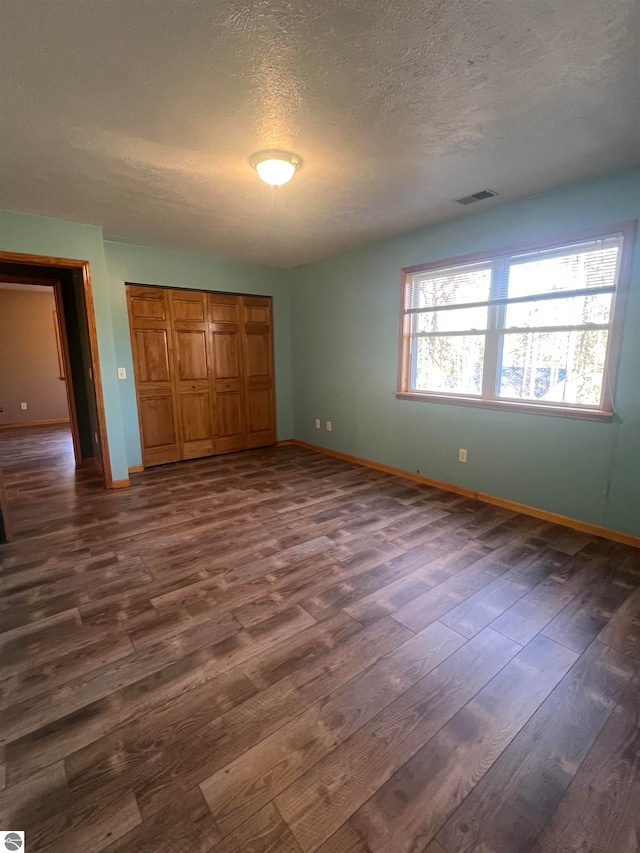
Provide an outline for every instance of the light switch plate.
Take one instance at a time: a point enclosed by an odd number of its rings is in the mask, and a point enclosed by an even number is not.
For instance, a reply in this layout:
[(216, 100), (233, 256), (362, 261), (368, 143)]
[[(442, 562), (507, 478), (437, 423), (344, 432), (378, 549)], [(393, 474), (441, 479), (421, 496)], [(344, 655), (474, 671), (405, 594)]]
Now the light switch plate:
[(126, 379), (126, 369), (122, 367), (119, 367), (117, 371), (118, 379), (122, 380)]

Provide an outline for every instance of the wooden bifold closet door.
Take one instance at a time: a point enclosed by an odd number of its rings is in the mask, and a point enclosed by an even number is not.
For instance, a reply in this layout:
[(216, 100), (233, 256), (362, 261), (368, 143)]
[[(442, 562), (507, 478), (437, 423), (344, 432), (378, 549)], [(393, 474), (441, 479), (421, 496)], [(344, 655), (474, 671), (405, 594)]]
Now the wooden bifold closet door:
[(213, 454), (215, 450), (215, 432), (213, 412), (213, 395), (211, 385), (211, 361), (209, 339), (209, 325), (206, 293), (170, 290), (168, 295), (171, 311), (171, 333), (173, 340), (173, 371), (178, 427), (182, 459), (194, 458)]
[(143, 462), (146, 466), (269, 445), (275, 442), (272, 321), (271, 298), (145, 286), (127, 285), (127, 294)]
[(173, 385), (172, 372), (173, 354), (172, 349), (170, 312), (168, 291), (158, 288), (127, 287), (131, 338), (142, 451), (144, 465), (152, 465), (176, 461), (182, 458), (178, 427), (178, 420)]

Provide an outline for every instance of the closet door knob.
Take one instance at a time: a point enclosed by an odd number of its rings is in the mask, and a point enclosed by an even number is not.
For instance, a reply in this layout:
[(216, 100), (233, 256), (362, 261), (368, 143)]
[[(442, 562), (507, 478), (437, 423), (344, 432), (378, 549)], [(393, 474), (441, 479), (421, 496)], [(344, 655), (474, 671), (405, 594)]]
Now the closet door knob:
[(195, 385), (196, 384), (192, 385), (192, 389), (194, 389), (194, 390), (198, 387)]

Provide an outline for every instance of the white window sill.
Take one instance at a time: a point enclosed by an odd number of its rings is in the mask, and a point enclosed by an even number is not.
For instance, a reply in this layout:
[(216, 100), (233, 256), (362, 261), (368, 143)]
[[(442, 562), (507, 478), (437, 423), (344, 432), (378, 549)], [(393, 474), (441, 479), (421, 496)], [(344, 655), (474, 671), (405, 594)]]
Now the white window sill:
[(600, 422), (611, 422), (614, 418), (614, 413), (608, 411), (558, 406), (552, 406), (536, 403), (490, 400), (469, 397), (437, 394), (416, 391), (404, 392), (396, 391), (395, 395), (397, 399), (422, 402), (481, 408), (509, 412), (543, 415), (555, 417), (595, 421)]

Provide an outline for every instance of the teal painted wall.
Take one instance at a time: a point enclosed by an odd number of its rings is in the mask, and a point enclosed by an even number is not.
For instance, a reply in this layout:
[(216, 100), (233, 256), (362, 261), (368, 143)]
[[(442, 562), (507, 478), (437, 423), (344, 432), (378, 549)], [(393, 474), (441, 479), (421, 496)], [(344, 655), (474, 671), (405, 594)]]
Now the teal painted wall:
[(104, 399), (107, 431), (113, 478), (117, 480), (127, 478), (127, 457), (117, 376), (117, 366), (110, 304), (111, 298), (105, 260), (102, 228), (44, 217), (0, 211), (0, 251), (13, 252), (87, 260), (90, 264)]
[(220, 260), (210, 256), (156, 249), (106, 241), (104, 245), (110, 288), (114, 341), (119, 366), (127, 368), (127, 379), (119, 381), (127, 455), (129, 465), (141, 464), (141, 455), (126, 299), (125, 282), (273, 296), (274, 347), (275, 353), (277, 436), (279, 440), (292, 437), (292, 417), (289, 280), (287, 272), (255, 265)]
[[(294, 435), (299, 439), (560, 514), (640, 536), (640, 250), (636, 241), (615, 397), (616, 422), (602, 423), (397, 400), (394, 395), (397, 378), (399, 287), (401, 267), (504, 246), (640, 217), (640, 168), (510, 204), (370, 245), (360, 250), (293, 269), (291, 299), (293, 373)], [(315, 418), (332, 421), (333, 432), (315, 430)], [(460, 446), (468, 449), (467, 465), (456, 461)]]

